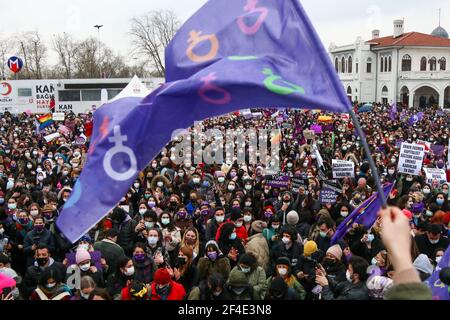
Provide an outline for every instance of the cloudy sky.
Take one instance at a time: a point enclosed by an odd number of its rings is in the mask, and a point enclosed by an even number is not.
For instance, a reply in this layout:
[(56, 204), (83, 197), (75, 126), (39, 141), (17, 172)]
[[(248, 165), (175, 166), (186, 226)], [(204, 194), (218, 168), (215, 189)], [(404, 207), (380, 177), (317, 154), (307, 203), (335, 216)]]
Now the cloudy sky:
[[(0, 21), (0, 35), (9, 36), (22, 32), (32, 30), (39, 30), (48, 42), (54, 34), (65, 32), (73, 34), (80, 39), (89, 36), (97, 36), (97, 31), (92, 27), (96, 24), (103, 24), (105, 28), (101, 29), (101, 40), (116, 51), (126, 56), (130, 51), (130, 39), (127, 34), (130, 24), (130, 19), (153, 9), (172, 9), (184, 21), (204, 4), (206, 0), (74, 0), (67, 1), (53, 0), (19, 0), (13, 1), (1, 0), (2, 17)], [(393, 20), (399, 18), (405, 18), (406, 31), (414, 31), (429, 33), (438, 25), (438, 9), (442, 8), (442, 26), (450, 31), (450, 1), (446, 0), (371, 0), (301, 0), (303, 5), (327, 48), (332, 41), (339, 45), (352, 43), (358, 35), (368, 40), (373, 29), (381, 29), (381, 35), (391, 35), (393, 28)], [(49, 62), (55, 62), (52, 55)]]

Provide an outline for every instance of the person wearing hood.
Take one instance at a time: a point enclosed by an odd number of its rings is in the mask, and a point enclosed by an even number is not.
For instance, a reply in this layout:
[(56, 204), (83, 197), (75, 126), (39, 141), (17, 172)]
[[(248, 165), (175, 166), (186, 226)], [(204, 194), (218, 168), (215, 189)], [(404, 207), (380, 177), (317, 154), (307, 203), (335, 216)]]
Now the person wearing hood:
[(295, 293), (295, 300), (305, 300), (306, 296), (306, 289), (302, 286), (293, 273), (291, 265), (290, 259), (286, 257), (281, 257), (275, 260), (275, 267), (271, 277), (267, 278), (267, 287), (272, 287), (272, 281), (280, 276), (291, 290), (292, 289)]
[(249, 237), (247, 243), (245, 246), (245, 250), (247, 254), (253, 254), (257, 259), (258, 265), (263, 268), (264, 272), (270, 268), (270, 251), (268, 243), (262, 232), (267, 229), (267, 223), (263, 221), (254, 221), (252, 224), (253, 236)]
[(10, 233), (13, 240), (11, 253), (15, 268), (19, 273), (24, 274), (26, 270), (26, 256), (24, 253), (24, 241), (27, 235), (33, 228), (33, 222), (28, 216), (26, 211), (22, 210), (19, 212), (17, 221), (13, 230), (14, 232)]
[[(167, 195), (169, 193), (170, 183), (169, 179), (162, 175), (156, 175), (152, 180), (151, 185), (151, 189), (154, 195), (157, 190), (159, 190), (165, 195)], [(157, 199), (160, 200), (162, 199)]]
[(75, 258), (76, 264), (79, 268), (81, 277), (86, 276), (90, 276), (95, 282), (97, 287), (104, 288), (105, 286), (103, 275), (102, 271), (97, 269), (97, 268), (93, 263), (91, 256), (89, 252), (83, 248), (79, 248), (76, 252)]
[(416, 236), (415, 239), (417, 245), (419, 249), (420, 253), (427, 255), (431, 259), (432, 259), (437, 249), (440, 248), (447, 249), (450, 243), (449, 239), (442, 235), (442, 225), (438, 224), (432, 224), (428, 226), (428, 230), (425, 234)]
[(244, 272), (237, 268), (236, 268), (231, 271), (225, 288), (230, 296), (230, 300), (237, 300), (242, 301), (253, 300), (254, 295), (253, 288), (249, 283), (247, 278)]
[(248, 280), (248, 284), (253, 288), (253, 300), (264, 300), (267, 291), (266, 274), (263, 268), (260, 267), (257, 263), (256, 256), (252, 254), (245, 254), (241, 256), (241, 257), (237, 266), (233, 268), (232, 272), (235, 270), (239, 270), (243, 272)]
[(34, 256), (34, 264), (29, 267), (28, 266), (24, 279), (22, 296), (27, 299), (32, 293), (35, 290), (44, 271), (48, 269), (55, 271), (58, 271), (61, 276), (65, 276), (66, 272), (66, 268), (63, 264), (56, 261), (51, 257), (50, 251), (47, 246), (42, 244), (42, 245), (37, 246)]
[(346, 280), (346, 267), (342, 260), (343, 255), (343, 251), (339, 245), (334, 245), (327, 250), (326, 255), (322, 261), (321, 265), (322, 265), (324, 273), (327, 274), (328, 278), (332, 280), (337, 283), (341, 282)]
[(205, 246), (205, 256), (201, 258), (198, 263), (199, 277), (199, 281), (203, 281), (207, 279), (211, 274), (216, 273), (220, 273), (224, 279), (228, 279), (229, 274), (231, 270), (231, 267), (229, 258), (223, 254), (218, 245), (216, 241), (212, 240), (207, 242)]
[(414, 268), (419, 272), (419, 275), (422, 282), (426, 281), (432, 274), (434, 270), (433, 266), (428, 256), (424, 254), (420, 254), (413, 263)]
[(214, 301), (231, 301), (231, 296), (225, 288), (226, 284), (226, 279), (219, 273), (214, 273), (209, 276), (207, 280), (200, 283), (198, 287), (194, 287), (189, 295), (187, 300)]
[(216, 207), (214, 210), (214, 217), (211, 218), (207, 223), (205, 233), (205, 241), (208, 241), (216, 239), (216, 236), (218, 231), (220, 227), (225, 221), (225, 209), (222, 207)]
[(139, 230), (137, 230), (138, 223), (130, 217), (126, 211), (121, 208), (115, 208), (112, 213), (110, 217), (113, 222), (113, 227), (119, 231), (117, 243), (124, 249), (125, 254), (131, 256), (132, 254), (133, 247), (136, 241)]

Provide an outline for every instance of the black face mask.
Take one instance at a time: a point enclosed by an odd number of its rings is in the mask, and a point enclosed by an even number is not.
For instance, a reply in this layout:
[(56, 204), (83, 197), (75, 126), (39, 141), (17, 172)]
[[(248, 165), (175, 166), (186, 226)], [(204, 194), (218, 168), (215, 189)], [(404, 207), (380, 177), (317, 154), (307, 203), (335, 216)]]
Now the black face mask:
[(37, 258), (36, 261), (40, 267), (42, 267), (46, 265), (48, 263), (49, 259), (50, 258)]
[(156, 291), (158, 295), (162, 296), (166, 296), (169, 292), (170, 286), (168, 285), (162, 288), (156, 288)]

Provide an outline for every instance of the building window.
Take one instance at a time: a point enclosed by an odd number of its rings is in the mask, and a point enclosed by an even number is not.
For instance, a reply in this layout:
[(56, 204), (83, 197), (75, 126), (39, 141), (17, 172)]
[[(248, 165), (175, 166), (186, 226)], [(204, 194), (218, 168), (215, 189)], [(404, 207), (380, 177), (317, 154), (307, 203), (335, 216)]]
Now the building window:
[(96, 102), (101, 101), (101, 90), (82, 90), (82, 101)]
[(442, 57), (439, 61), (440, 66), (440, 70), (443, 71), (447, 70), (446, 69), (446, 61), (445, 57)]
[(384, 65), (385, 63), (384, 67), (384, 71), (387, 72), (388, 70), (388, 59), (386, 56), (384, 59)]
[(385, 58), (381, 57), (380, 70), (380, 72), (384, 72), (384, 59)]
[(346, 73), (346, 62), (344, 56), (341, 61), (341, 71), (342, 73)]
[(337, 73), (339, 73), (339, 60), (337, 56), (335, 59), (335, 68)]
[(393, 57), (389, 56), (388, 61), (388, 71), (391, 72), (392, 72), (392, 58)]
[(352, 94), (352, 88), (349, 86), (347, 89), (347, 94), (350, 95)]
[(404, 55), (402, 59), (402, 71), (411, 71), (411, 67), (412, 63), (411, 56), (409, 55)]
[(372, 73), (372, 59), (370, 58), (367, 59), (366, 72), (368, 73)]
[(430, 71), (436, 71), (436, 66), (437, 66), (436, 62), (436, 58), (434, 57), (432, 57), (429, 61), (430, 67)]
[(32, 97), (32, 89), (30, 88), (18, 88), (18, 97)]
[(356, 73), (359, 73), (359, 63), (356, 63)]
[(352, 58), (351, 55), (348, 59), (348, 73), (353, 73), (353, 68), (352, 64), (353, 60), (352, 62)]
[(80, 90), (63, 90), (59, 91), (59, 101), (64, 102), (72, 102), (81, 101), (81, 94)]
[(108, 94), (108, 100), (110, 100), (116, 97), (122, 90), (118, 89), (109, 89), (107, 90)]
[(427, 69), (427, 59), (424, 57), (423, 56), (421, 60), (420, 71), (426, 71)]
[(384, 86), (382, 89), (382, 95), (387, 95), (388, 94), (388, 90), (387, 86)]

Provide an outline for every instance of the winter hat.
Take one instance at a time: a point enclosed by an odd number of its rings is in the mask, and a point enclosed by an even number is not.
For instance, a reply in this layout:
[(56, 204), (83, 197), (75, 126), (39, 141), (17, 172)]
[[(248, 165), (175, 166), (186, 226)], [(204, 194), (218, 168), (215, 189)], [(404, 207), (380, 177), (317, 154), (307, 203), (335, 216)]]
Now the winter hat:
[(42, 210), (42, 213), (52, 213), (54, 211), (54, 207), (51, 205), (48, 204), (44, 206)]
[(80, 242), (87, 242), (92, 244), (93, 242), (91, 237), (87, 234), (83, 236), (82, 236), (79, 241)]
[(13, 279), (5, 275), (0, 273), (0, 292), (3, 292), (3, 289), (8, 288), (12, 288), (16, 286), (16, 281)]
[(328, 249), (327, 252), (328, 253), (332, 255), (339, 260), (341, 260), (343, 253), (341, 247), (337, 244)]
[(154, 275), (154, 282), (159, 285), (165, 285), (169, 283), (170, 283), (171, 279), (170, 275), (167, 269), (163, 268), (161, 268), (157, 270)]
[(286, 219), (288, 224), (291, 225), (296, 225), (299, 221), (299, 217), (297, 212), (296, 211), (292, 211), (288, 213)]
[(75, 259), (77, 264), (79, 264), (84, 261), (90, 260), (91, 258), (91, 257), (88, 251), (84, 249), (78, 249), (76, 253), (76, 255)]
[(309, 257), (313, 254), (318, 250), (318, 246), (317, 246), (316, 242), (312, 241), (308, 241), (304, 246), (304, 255), (305, 257)]
[(254, 221), (251, 226), (253, 231), (257, 233), (262, 233), (263, 231), (263, 230), (267, 228), (267, 223), (263, 221), (261, 221), (257, 220), (259, 221)]
[(241, 209), (237, 208), (233, 208), (231, 211), (231, 214), (230, 218), (232, 221), (236, 221), (243, 217), (243, 215)]
[(423, 254), (420, 254), (416, 259), (413, 264), (413, 265), (417, 270), (430, 275), (433, 273), (433, 267), (427, 255)]
[(367, 287), (369, 291), (369, 296), (375, 299), (383, 299), (385, 295), (385, 294), (394, 284), (393, 280), (387, 277), (381, 276), (374, 276), (376, 277), (371, 277), (367, 282)]
[(266, 205), (264, 208), (265, 213), (266, 211), (270, 210), (273, 212), (271, 213), (276, 213), (276, 212), (273, 205), (269, 204), (270, 205)]
[(276, 265), (285, 265), (289, 267), (291, 266), (291, 265), (290, 261), (288, 257), (281, 257), (276, 260)]
[(280, 277), (276, 277), (271, 283), (270, 287), (270, 291), (272, 292), (279, 293), (286, 293), (288, 289), (288, 286), (284, 280)]
[(229, 277), (228, 284), (233, 287), (244, 287), (249, 285), (247, 284), (249, 284), (246, 276), (245, 273), (240, 270), (236, 268), (232, 270)]

